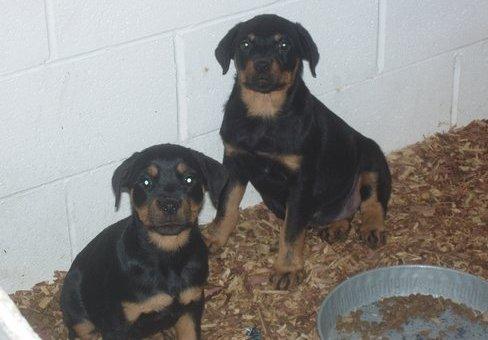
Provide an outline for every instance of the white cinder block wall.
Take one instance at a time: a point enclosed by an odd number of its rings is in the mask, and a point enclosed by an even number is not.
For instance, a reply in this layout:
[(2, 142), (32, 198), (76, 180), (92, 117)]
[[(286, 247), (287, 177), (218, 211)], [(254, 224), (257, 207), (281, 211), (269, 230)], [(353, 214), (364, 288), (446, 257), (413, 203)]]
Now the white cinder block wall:
[[(311, 33), (320, 49), (321, 58), (315, 80), (305, 71), (306, 81), (314, 93), (354, 127), (377, 140), (386, 151), (420, 140), (423, 136), (488, 115), (488, 2), (484, 0), (280, 0), (207, 0), (198, 2), (193, 0), (93, 0), (77, 1), (55, 0), (3, 0), (0, 16), (0, 211), (0, 286), (10, 292), (31, 287), (34, 283), (51, 277), (53, 270), (66, 269), (79, 250), (104, 227), (129, 213), (127, 196), (120, 212), (114, 212), (110, 178), (115, 167), (133, 152), (156, 143), (169, 142), (185, 144), (221, 160), (222, 148), (218, 133), (224, 103), (233, 82), (232, 72), (225, 77), (212, 54), (223, 34), (236, 23), (262, 13), (276, 13), (303, 24)], [(245, 205), (260, 201), (255, 193), (249, 193)], [(207, 208), (203, 220), (208, 222), (213, 212)]]

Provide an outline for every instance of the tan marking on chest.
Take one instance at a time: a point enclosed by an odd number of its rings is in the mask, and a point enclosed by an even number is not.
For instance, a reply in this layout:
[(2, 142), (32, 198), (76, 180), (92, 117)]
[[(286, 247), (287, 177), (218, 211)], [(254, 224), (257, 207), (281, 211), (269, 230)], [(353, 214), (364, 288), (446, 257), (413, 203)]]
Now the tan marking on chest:
[[(263, 157), (269, 158), (278, 162), (282, 164), (286, 167), (293, 171), (297, 171), (300, 168), (302, 160), (302, 156), (294, 154), (275, 154), (257, 151), (256, 154)], [(232, 156), (232, 155), (248, 153), (248, 152), (244, 150), (227, 143), (224, 143), (225, 148), (225, 152), (227, 156)]]
[(165, 251), (172, 252), (178, 250), (188, 243), (190, 233), (190, 229), (186, 229), (176, 235), (162, 235), (156, 232), (152, 231), (148, 232), (149, 241), (154, 245), (159, 248)]
[(197, 301), (201, 299), (203, 294), (203, 288), (201, 287), (192, 287), (187, 289), (186, 289), (180, 293), (179, 297), (179, 301), (184, 305), (190, 304), (192, 302)]
[(141, 302), (122, 302), (122, 305), (125, 317), (131, 323), (135, 321), (139, 318), (141, 314), (147, 314), (153, 312), (158, 312), (166, 308), (171, 305), (173, 301), (173, 297), (167, 294), (163, 293), (159, 293)]
[(280, 163), (289, 169), (293, 171), (295, 171), (299, 170), (302, 161), (302, 157), (301, 155), (291, 154), (273, 154), (262, 152), (258, 152), (256, 153), (260, 156), (269, 158)]
[(293, 71), (282, 71), (277, 63), (274, 59), (271, 64), (271, 68), (270, 72), (281, 85), (281, 89), (267, 93), (260, 92), (251, 90), (244, 85), (249, 77), (251, 77), (254, 73), (254, 68), (252, 62), (248, 62), (245, 67), (245, 69), (238, 74), (240, 85), (241, 83), (241, 98), (247, 108), (248, 115), (253, 117), (268, 118), (273, 118), (281, 109), (287, 98), (288, 91), (295, 79), (299, 64), (297, 59)]
[(241, 97), (248, 110), (248, 116), (267, 118), (272, 118), (278, 113), (285, 101), (287, 97), (287, 89), (282, 90), (278, 91), (273, 91), (269, 93), (263, 93), (251, 90), (242, 86), (241, 91)]
[(73, 329), (78, 337), (82, 340), (93, 340), (98, 338), (97, 334), (95, 332), (95, 327), (92, 322), (88, 321), (89, 320), (85, 320), (81, 322), (74, 325), (73, 324)]

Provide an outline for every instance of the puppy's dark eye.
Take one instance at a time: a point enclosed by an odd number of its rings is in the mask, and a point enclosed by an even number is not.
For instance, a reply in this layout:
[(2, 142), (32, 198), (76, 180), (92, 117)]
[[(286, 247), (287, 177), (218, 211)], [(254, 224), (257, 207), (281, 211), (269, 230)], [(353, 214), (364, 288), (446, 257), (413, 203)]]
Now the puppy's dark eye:
[(249, 40), (245, 40), (241, 42), (240, 45), (241, 50), (243, 50), (244, 51), (249, 49), (251, 45)]
[(183, 179), (186, 184), (190, 185), (194, 183), (195, 182), (195, 178), (191, 175), (185, 175)]
[(281, 52), (285, 52), (289, 50), (291, 46), (290, 45), (287, 41), (283, 41), (283, 40), (278, 43), (278, 47)]
[(140, 183), (144, 188), (148, 189), (151, 189), (153, 185), (153, 180), (148, 176), (144, 176), (140, 179)]

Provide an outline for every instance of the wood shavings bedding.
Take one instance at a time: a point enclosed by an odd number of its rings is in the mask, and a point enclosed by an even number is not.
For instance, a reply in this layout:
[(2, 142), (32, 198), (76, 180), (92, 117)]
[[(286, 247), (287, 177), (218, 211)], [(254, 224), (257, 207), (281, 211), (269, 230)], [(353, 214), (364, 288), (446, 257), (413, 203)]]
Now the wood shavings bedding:
[[(417, 263), (444, 266), (468, 272), (488, 280), (488, 120), (473, 122), (465, 127), (430, 137), (420, 142), (388, 155), (393, 179), (393, 191), (386, 223), (388, 234), (387, 245), (373, 251), (360, 241), (353, 230), (346, 241), (330, 245), (320, 239), (317, 231), (311, 230), (306, 237), (305, 266), (307, 274), (305, 281), (294, 291), (277, 291), (267, 282), (272, 269), (273, 257), (277, 252), (280, 221), (262, 205), (243, 210), (237, 229), (222, 252), (211, 257), (209, 282), (206, 291), (207, 302), (202, 326), (204, 339), (244, 339), (245, 327), (256, 326), (265, 339), (317, 339), (315, 326), (318, 307), (329, 291), (342, 281), (359, 272), (382, 266)], [(33, 327), (43, 339), (66, 339), (67, 333), (62, 323), (59, 308), (59, 293), (64, 273), (56, 272), (54, 283), (41, 282), (29, 291), (19, 291), (11, 296)]]

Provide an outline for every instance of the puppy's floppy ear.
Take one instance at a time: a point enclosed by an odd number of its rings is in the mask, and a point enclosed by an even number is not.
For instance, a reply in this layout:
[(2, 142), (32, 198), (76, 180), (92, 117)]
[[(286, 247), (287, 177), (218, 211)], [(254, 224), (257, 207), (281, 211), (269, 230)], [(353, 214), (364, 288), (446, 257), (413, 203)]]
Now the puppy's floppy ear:
[(139, 152), (137, 152), (123, 162), (120, 166), (116, 168), (112, 177), (112, 187), (115, 197), (115, 206), (117, 210), (119, 209), (121, 196), (123, 189), (127, 189), (128, 183), (132, 170), (134, 164), (139, 155)]
[(229, 176), (228, 172), (222, 164), (215, 160), (197, 151), (193, 151), (193, 154), (197, 161), (199, 165), (204, 178), (206, 189), (208, 190), (213, 206), (217, 208), (220, 198), (222, 191), (228, 180)]
[(301, 58), (308, 61), (311, 73), (312, 73), (313, 77), (316, 77), (315, 68), (319, 60), (319, 53), (316, 45), (308, 31), (304, 27), (298, 23), (296, 23), (296, 26), (300, 42)]
[(217, 60), (221, 66), (223, 70), (224, 76), (228, 71), (231, 59), (233, 59), (235, 40), (237, 33), (240, 27), (240, 23), (232, 28), (224, 37), (219, 43), (215, 51), (215, 56)]

